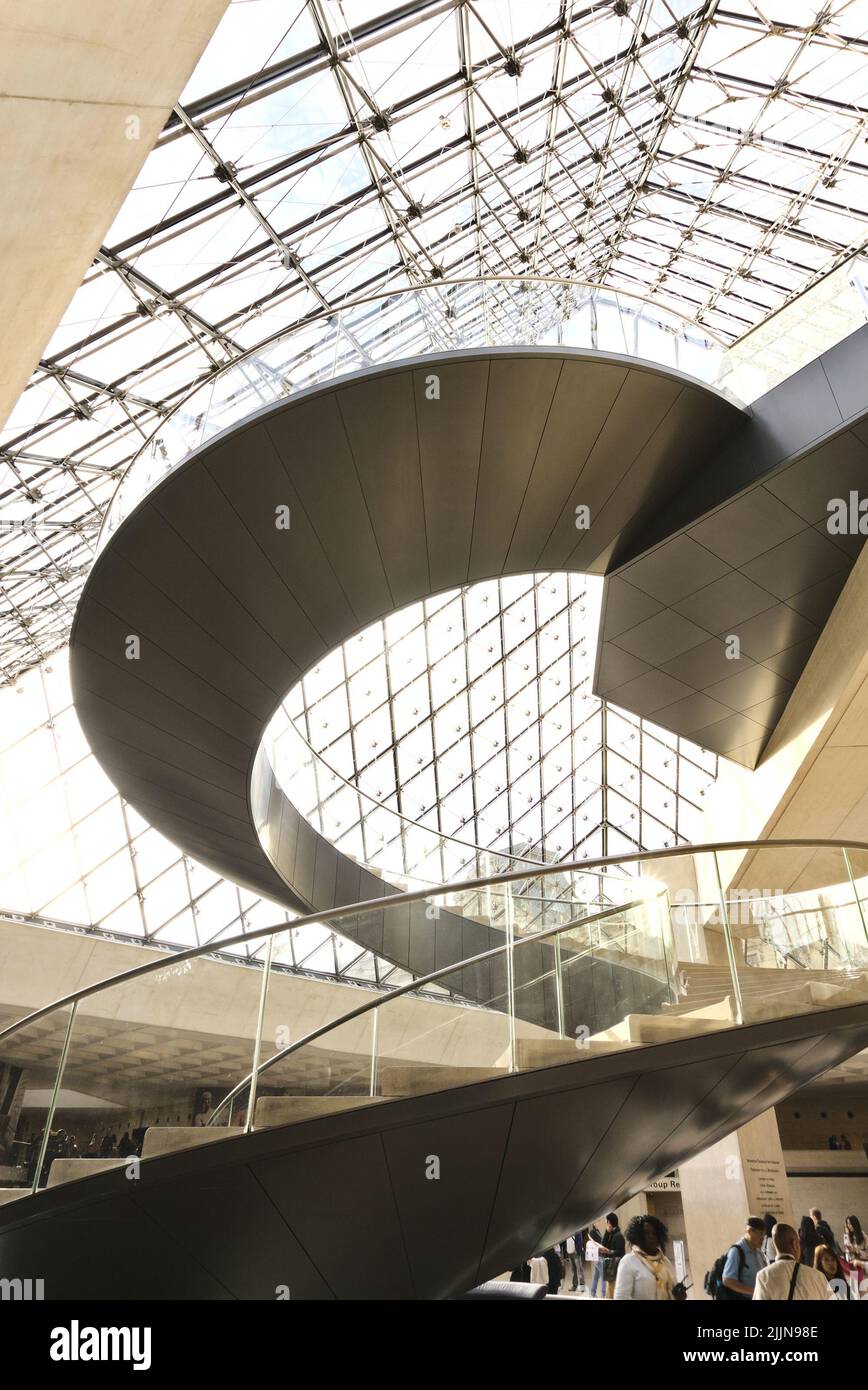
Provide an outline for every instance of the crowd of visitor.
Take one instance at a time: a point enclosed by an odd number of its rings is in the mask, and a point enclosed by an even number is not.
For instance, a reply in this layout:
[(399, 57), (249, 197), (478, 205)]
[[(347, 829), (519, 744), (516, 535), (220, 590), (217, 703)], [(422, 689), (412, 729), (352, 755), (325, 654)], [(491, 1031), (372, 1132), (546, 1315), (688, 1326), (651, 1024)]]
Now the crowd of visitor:
[[(705, 1292), (713, 1299), (727, 1301), (853, 1300), (868, 1297), (868, 1239), (856, 1214), (846, 1217), (839, 1241), (817, 1207), (801, 1219), (799, 1230), (769, 1214), (748, 1217), (743, 1235), (721, 1254), (704, 1278)], [(512, 1271), (511, 1280), (545, 1284), (548, 1294), (575, 1293), (621, 1301), (683, 1301), (691, 1285), (678, 1279), (668, 1253), (669, 1233), (663, 1222), (653, 1215), (635, 1215), (622, 1232), (617, 1214), (611, 1211), (600, 1221), (531, 1258)]]
[[(108, 1130), (102, 1135), (94, 1132), (87, 1144), (83, 1147), (72, 1133), (62, 1127), (50, 1130), (45, 1150), (40, 1177), (39, 1186), (46, 1185), (52, 1162), (57, 1158), (118, 1158), (141, 1157), (146, 1128), (127, 1129), (119, 1139), (116, 1132)], [(27, 1185), (32, 1186), (36, 1168), (43, 1143), (44, 1131), (38, 1133), (30, 1144), (27, 1173)]]

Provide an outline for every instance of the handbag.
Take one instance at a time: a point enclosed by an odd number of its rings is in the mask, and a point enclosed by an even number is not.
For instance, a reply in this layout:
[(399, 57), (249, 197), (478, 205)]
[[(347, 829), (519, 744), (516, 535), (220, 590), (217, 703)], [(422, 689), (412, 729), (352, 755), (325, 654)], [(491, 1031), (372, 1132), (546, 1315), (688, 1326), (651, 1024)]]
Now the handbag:
[(569, 1236), (566, 1241), (566, 1252), (568, 1256), (574, 1256), (576, 1252), (575, 1236)]

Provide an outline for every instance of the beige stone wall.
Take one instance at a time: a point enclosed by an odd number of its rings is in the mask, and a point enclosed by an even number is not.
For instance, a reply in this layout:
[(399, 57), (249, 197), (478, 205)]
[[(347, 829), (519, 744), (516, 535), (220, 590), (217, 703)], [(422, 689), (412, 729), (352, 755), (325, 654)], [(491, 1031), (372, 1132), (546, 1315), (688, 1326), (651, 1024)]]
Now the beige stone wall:
[(861, 1095), (849, 1095), (845, 1098), (837, 1097), (833, 1086), (824, 1092), (811, 1088), (810, 1092), (797, 1093), (776, 1108), (782, 1144), (785, 1150), (815, 1150), (828, 1153), (828, 1139), (830, 1135), (846, 1134), (854, 1151), (868, 1147), (868, 1077)]
[(693, 1282), (691, 1298), (706, 1299), (702, 1284), (705, 1275), (719, 1255), (743, 1235), (746, 1218), (751, 1215), (763, 1216), (769, 1210), (779, 1219), (793, 1222), (793, 1206), (774, 1111), (769, 1110), (679, 1168), (685, 1227)]
[[(703, 841), (763, 838), (849, 838), (868, 841), (868, 548), (859, 557), (756, 770), (750, 771), (722, 759), (716, 787), (708, 794)], [(804, 856), (793, 855), (790, 879), (795, 882), (805, 870)], [(727, 879), (737, 881), (739, 858), (735, 855), (726, 863)], [(782, 858), (774, 862), (782, 888), (790, 887), (782, 868)]]
[(229, 0), (137, 0), (136, 4), (107, 0), (0, 0), (0, 179), (5, 197), (0, 229), (0, 320), (4, 329), (0, 357), (0, 424), (5, 422), (105, 236), (226, 7)]

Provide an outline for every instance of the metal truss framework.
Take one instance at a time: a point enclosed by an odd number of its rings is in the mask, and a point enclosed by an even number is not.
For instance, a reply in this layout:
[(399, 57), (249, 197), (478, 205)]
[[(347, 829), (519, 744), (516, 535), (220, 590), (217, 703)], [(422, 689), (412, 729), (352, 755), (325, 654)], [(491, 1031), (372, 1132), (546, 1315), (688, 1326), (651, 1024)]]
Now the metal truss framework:
[[(716, 757), (677, 737), (604, 704), (590, 693), (591, 660), (598, 618), (601, 582), (562, 574), (480, 584), (414, 606), (373, 627), (331, 655), (289, 694), (285, 707), (326, 763), (414, 821), (480, 844), (550, 859), (620, 853), (640, 846), (651, 849), (696, 839), (704, 792), (716, 776)], [(72, 704), (63, 652), (0, 692), (0, 920), (20, 921), (172, 949), (208, 944), (286, 918), (277, 964), (303, 975), (394, 987), (407, 981), (406, 973), (325, 926), (292, 927), (292, 915), (184, 856), (117, 794), (85, 743)]]
[[(289, 930), (279, 938), (278, 967), (314, 978), (337, 979), (393, 987), (406, 982), (409, 975), (324, 926), (292, 927), (293, 914), (225, 880), (184, 855), (144, 821), (110, 784), (84, 740), (71, 702), (65, 652), (23, 676), (19, 689), (0, 690), (0, 932), (4, 922), (21, 922), (171, 949), (184, 949), (213, 942), (218, 953), (223, 938), (285, 919)], [(263, 950), (262, 940), (252, 943), (249, 953), (253, 957)]]
[[(414, 823), (485, 848), (551, 862), (687, 844), (699, 837), (704, 794), (717, 775), (717, 758), (688, 741), (603, 702), (592, 694), (592, 664), (602, 587), (600, 580), (555, 574), (481, 583), (417, 604), (370, 628), (333, 653), (291, 691), (283, 707), (326, 766)], [(319, 803), (328, 827), (330, 798), (341, 818), (329, 839), (353, 844), (365, 862), (376, 862), (376, 845), (365, 841), (371, 828), (346, 817), (346, 799), (325, 775)]]
[(863, 247), (868, 233), (865, 144), (868, 0), (707, 0), (405, 0), (312, 0), (250, 6), (238, 0), (229, 9), (0, 439), (0, 680), (11, 681), (64, 643), (103, 515), (121, 472), (174, 404), (230, 361), (280, 331), (377, 289), (483, 276), (571, 276), (638, 293), (735, 343)]

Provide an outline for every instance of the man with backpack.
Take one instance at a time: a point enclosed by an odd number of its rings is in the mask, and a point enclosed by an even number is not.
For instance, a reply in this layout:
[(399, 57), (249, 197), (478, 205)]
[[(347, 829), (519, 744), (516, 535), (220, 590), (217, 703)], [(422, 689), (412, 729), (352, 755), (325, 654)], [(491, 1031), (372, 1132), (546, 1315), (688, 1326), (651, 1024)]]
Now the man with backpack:
[(728, 1301), (752, 1301), (757, 1276), (767, 1263), (762, 1253), (762, 1247), (766, 1232), (762, 1218), (752, 1216), (747, 1219), (744, 1236), (716, 1261), (705, 1281), (706, 1290), (713, 1299)]

